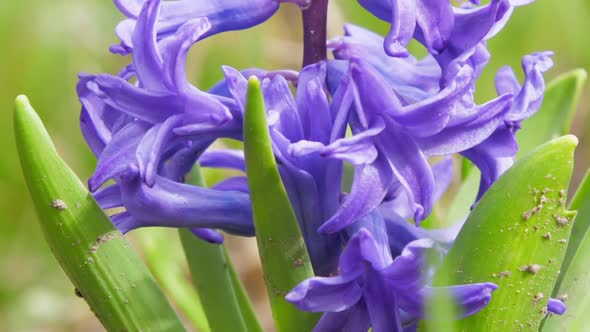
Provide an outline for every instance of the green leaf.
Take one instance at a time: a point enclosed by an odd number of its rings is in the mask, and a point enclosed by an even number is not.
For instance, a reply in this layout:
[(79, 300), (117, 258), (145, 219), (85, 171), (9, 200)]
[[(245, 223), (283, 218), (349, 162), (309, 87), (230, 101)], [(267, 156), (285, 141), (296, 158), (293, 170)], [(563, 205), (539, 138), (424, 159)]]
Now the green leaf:
[(466, 171), (466, 175), (464, 176), (462, 184), (457, 193), (454, 197), (449, 209), (446, 219), (446, 225), (451, 225), (464, 220), (470, 212), (470, 207), (474, 202), (478, 191), (481, 173), (476, 167), (471, 167), (470, 170)]
[(225, 261), (230, 262), (229, 267), (229, 271), (232, 282), (233, 287), (236, 293), (237, 301), (240, 306), (243, 318), (248, 332), (262, 332), (263, 330), (261, 325), (257, 318), (251, 302), (246, 291), (238, 274), (231, 263), (231, 259), (229, 255), (226, 247), (224, 245), (224, 249)]
[(573, 226), (565, 258), (562, 264), (560, 278), (555, 288), (554, 297), (567, 296), (568, 311), (562, 316), (551, 315), (544, 322), (542, 331), (586, 331), (590, 323), (590, 317), (587, 313), (590, 309), (590, 270), (589, 266), (590, 258), (590, 232), (588, 231), (590, 223), (590, 171), (588, 171), (569, 208), (578, 210), (578, 215)]
[(192, 278), (202, 303), (210, 326), (212, 331), (247, 331), (246, 324), (242, 316), (238, 299), (235, 292), (229, 269), (229, 263), (226, 259), (223, 246), (216, 244), (209, 243), (197, 238), (188, 229), (180, 229), (179, 234), (188, 260)]
[(246, 167), (258, 245), (265, 280), (277, 331), (310, 331), (317, 321), (318, 315), (300, 311), (284, 298), (289, 291), (304, 280), (313, 276), (313, 272), (305, 244), (295, 215), (280, 177), (272, 150), (267, 124), (263, 98), (259, 81), (252, 76), (249, 80), (244, 123), (244, 139)]
[(563, 202), (573, 168), (573, 154), (578, 139), (570, 135), (555, 139), (541, 146), (519, 161), (500, 178), (481, 199), (469, 217), (437, 274), (435, 285), (448, 278), (455, 284), (485, 282), (495, 282), (500, 288), (493, 293), (491, 303), (479, 313), (457, 322), (461, 331), (509, 331), (525, 329), (537, 330), (544, 315), (544, 309), (552, 292), (565, 251), (575, 213), (566, 211)]
[(146, 263), (158, 282), (166, 293), (190, 323), (201, 332), (207, 332), (211, 331), (202, 305), (197, 292), (185, 275), (182, 262), (184, 256), (175, 229), (163, 228), (146, 227), (137, 230), (133, 232), (134, 239), (136, 239), (144, 255)]
[(577, 108), (581, 95), (582, 89), (588, 76), (584, 69), (576, 69), (561, 75), (549, 83), (546, 89), (542, 105), (539, 111), (530, 118), (524, 121), (522, 125), (522, 129), (517, 133), (517, 139), (519, 143), (519, 152), (518, 157), (522, 156), (532, 150), (539, 145), (544, 143), (552, 139), (569, 133), (572, 120)]
[[(263, 331), (254, 314), (251, 304), (239, 279), (234, 269), (230, 258), (224, 245), (212, 244), (195, 237), (188, 229), (180, 229), (179, 233), (182, 245), (187, 259), (193, 282), (196, 287), (212, 331), (248, 331), (254, 332)], [(200, 167), (196, 164), (190, 175), (190, 182), (195, 185), (201, 186), (205, 184), (200, 171)]]
[[(517, 132), (517, 139), (519, 146), (518, 158), (533, 150), (537, 146), (559, 136), (568, 134), (581, 94), (582, 89), (587, 77), (586, 71), (582, 69), (575, 69), (558, 77), (549, 83), (546, 89), (544, 99), (540, 110), (530, 118), (524, 121), (521, 130)], [(453, 201), (450, 208), (446, 224), (451, 224), (467, 216), (478, 191), (480, 172), (474, 167), (468, 167), (469, 163), (465, 159), (462, 163), (462, 173), (463, 185)]]
[(15, 135), (23, 172), (46, 239), (54, 255), (74, 285), (107, 330), (112, 331), (184, 331), (183, 326), (146, 267), (122, 235), (115, 228), (76, 176), (60, 157), (42, 123), (24, 95), (16, 98), (16, 108), (14, 120)]
[(583, 237), (585, 237), (590, 225), (590, 169), (586, 174), (583, 180), (573, 198), (568, 209), (578, 211), (578, 215), (575, 222), (572, 227), (572, 233), (568, 242), (568, 247), (561, 268), (561, 273), (556, 285), (556, 289), (558, 287), (569, 267), (579, 247)]

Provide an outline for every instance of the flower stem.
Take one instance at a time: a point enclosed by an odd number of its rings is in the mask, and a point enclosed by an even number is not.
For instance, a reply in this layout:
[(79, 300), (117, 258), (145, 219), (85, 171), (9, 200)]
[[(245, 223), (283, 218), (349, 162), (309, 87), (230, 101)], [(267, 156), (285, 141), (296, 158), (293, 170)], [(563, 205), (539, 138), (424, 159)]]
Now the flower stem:
[(304, 33), (304, 48), (303, 67), (320, 61), (326, 59), (326, 40), (327, 14), (328, 0), (312, 0), (310, 5), (306, 8), (302, 10), (303, 25)]

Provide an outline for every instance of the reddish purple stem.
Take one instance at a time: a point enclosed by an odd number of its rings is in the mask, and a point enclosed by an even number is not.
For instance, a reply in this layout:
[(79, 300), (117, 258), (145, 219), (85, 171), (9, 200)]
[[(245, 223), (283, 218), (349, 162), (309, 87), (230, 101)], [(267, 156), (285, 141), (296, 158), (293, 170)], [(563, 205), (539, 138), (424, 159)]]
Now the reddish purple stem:
[(312, 0), (310, 5), (302, 11), (304, 35), (304, 48), (303, 67), (320, 61), (326, 59), (326, 42), (327, 14), (328, 0)]

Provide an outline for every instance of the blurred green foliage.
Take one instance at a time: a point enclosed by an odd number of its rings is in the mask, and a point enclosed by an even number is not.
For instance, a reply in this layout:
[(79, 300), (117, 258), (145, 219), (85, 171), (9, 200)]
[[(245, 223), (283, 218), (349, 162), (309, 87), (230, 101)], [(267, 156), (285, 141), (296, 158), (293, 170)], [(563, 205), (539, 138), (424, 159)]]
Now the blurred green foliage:
[[(0, 145), (4, 152), (0, 164), (0, 303), (0, 331), (67, 331), (100, 329), (82, 299), (75, 297), (73, 289), (51, 254), (42, 237), (19, 167), (11, 124), (11, 117), (14, 97), (21, 93), (27, 94), (39, 113), (63, 157), (82, 179), (88, 179), (96, 162), (82, 139), (78, 125), (79, 105), (75, 90), (78, 72), (116, 72), (129, 60), (109, 53), (106, 48), (117, 41), (112, 30), (121, 18), (111, 1), (98, 0), (66, 1), (0, 0)], [(488, 44), (493, 56), (478, 85), (478, 100), (494, 97), (493, 74), (503, 65), (513, 65), (519, 73), (521, 57), (527, 53), (549, 49), (555, 51), (556, 66), (546, 76), (551, 79), (560, 73), (577, 67), (590, 68), (590, 44), (586, 35), (590, 28), (590, 3), (586, 0), (538, 0), (531, 5), (517, 9), (507, 27)], [(302, 55), (300, 17), (293, 5), (284, 5), (279, 14), (258, 28), (213, 37), (199, 44), (191, 53), (188, 69), (191, 81), (206, 89), (222, 77), (220, 67), (224, 63), (238, 68), (255, 67), (297, 69)], [(384, 34), (388, 26), (369, 15), (353, 0), (332, 0), (329, 33), (332, 37), (341, 33), (341, 24), (347, 21), (371, 27)], [(587, 121), (588, 89), (586, 89), (572, 130), (581, 140), (573, 183), (578, 183), (589, 163), (587, 155), (590, 150), (586, 133), (590, 131)]]

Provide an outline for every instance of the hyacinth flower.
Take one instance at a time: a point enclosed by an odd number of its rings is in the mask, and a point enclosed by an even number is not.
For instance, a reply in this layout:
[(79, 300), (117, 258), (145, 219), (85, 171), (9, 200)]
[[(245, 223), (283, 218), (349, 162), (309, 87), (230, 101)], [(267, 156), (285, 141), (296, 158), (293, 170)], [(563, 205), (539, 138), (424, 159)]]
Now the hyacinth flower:
[(426, 47), (430, 54), (436, 54), (448, 60), (452, 60), (468, 50), (473, 48), (482, 41), (492, 36), (500, 30), (506, 23), (515, 6), (527, 4), (533, 1), (503, 0), (493, 0), (485, 6), (475, 7), (480, 1), (472, 1), (473, 4), (465, 4), (460, 7), (453, 7), (450, 1), (398, 0), (389, 1), (383, 0), (359, 0), (360, 4), (378, 18), (391, 24), (391, 28), (383, 44), (383, 48), (388, 55), (395, 57), (406, 57), (410, 55), (406, 47), (412, 39), (416, 39)]
[(514, 99), (511, 109), (505, 114), (504, 121), (493, 133), (490, 137), (476, 146), (461, 153), (470, 160), (481, 170), (481, 180), (477, 200), (481, 197), (487, 190), (514, 162), (514, 158), (519, 149), (515, 134), (521, 126), (521, 122), (527, 119), (538, 111), (543, 100), (545, 84), (542, 74), (553, 66), (552, 52), (541, 52), (525, 56), (522, 61), (522, 66), (526, 79), (521, 87), (511, 67), (504, 67), (497, 72), (496, 79), (496, 87), (498, 94), (512, 94)]
[[(315, 331), (407, 331), (416, 329), (419, 321), (433, 319), (427, 306), (444, 294), (461, 310), (449, 319), (462, 320), (488, 306), (495, 310), (492, 296), (504, 298), (506, 281), (495, 273), (476, 274), (488, 267), (465, 268), (472, 278), (442, 281), (436, 277), (448, 261), (475, 253), (496, 262), (495, 270), (505, 263), (478, 246), (465, 246), (465, 228), (510, 220), (510, 227), (528, 227), (522, 215), (511, 212), (483, 215), (477, 208), (499, 198), (482, 195), (504, 185), (500, 175), (513, 164), (518, 147), (514, 136), (521, 123), (539, 110), (545, 88), (543, 75), (552, 65), (550, 52), (530, 54), (523, 59), (524, 79), (522, 86), (510, 68), (501, 69), (496, 79), (498, 97), (480, 104), (474, 100), (476, 82), (490, 57), (485, 43), (503, 28), (515, 7), (531, 2), (527, 0), (493, 0), (482, 6), (475, 0), (456, 8), (448, 1), (359, 0), (362, 6), (392, 26), (385, 38), (357, 26), (345, 25), (345, 35), (325, 42), (327, 0), (196, 1), (114, 0), (126, 18), (115, 30), (122, 44), (112, 47), (111, 52), (131, 55), (132, 62), (118, 74), (81, 74), (77, 88), (82, 107), (80, 122), (84, 136), (99, 162), (87, 185), (102, 209), (117, 209), (111, 220), (122, 233), (148, 226), (188, 228), (201, 239), (218, 244), (224, 240), (221, 231), (243, 236), (256, 236), (277, 331), (299, 331), (315, 325)], [(239, 70), (224, 65), (224, 80), (205, 92), (187, 81), (185, 63), (189, 49), (211, 35), (252, 27), (269, 19), (285, 1), (301, 7), (304, 30), (304, 58), (301, 71), (253, 69)], [(479, 204), (466, 221), (448, 228), (426, 229), (419, 224), (430, 215), (453, 179), (453, 157), (460, 155), (469, 159), (481, 170)], [(195, 241), (217, 253), (215, 264), (224, 272), (224, 294), (208, 304), (227, 300), (236, 315), (221, 320), (236, 321), (253, 319), (241, 307), (245, 300), (236, 277), (229, 275), (222, 247)], [(207, 188), (186, 184), (185, 177), (195, 166), (230, 169), (243, 172)], [(539, 274), (540, 264), (517, 275), (548, 295), (556, 273)], [(245, 151), (212, 147), (222, 137), (245, 142)], [(411, 55), (407, 47), (412, 38), (425, 46), (429, 54), (421, 60)], [(354, 166), (350, 192), (342, 192), (344, 162)], [(564, 302), (550, 298), (546, 311), (561, 314), (566, 310)], [(553, 215), (559, 225), (553, 234), (569, 235), (564, 217)], [(559, 190), (565, 203), (565, 183), (559, 179)], [(53, 213), (64, 208), (59, 201), (52, 201)], [(324, 313), (318, 323), (308, 312)], [(562, 255), (557, 244), (549, 259)], [(561, 141), (562, 146), (573, 147), (572, 138)], [(327, 60), (326, 49), (332, 50), (335, 60)], [(208, 274), (208, 264), (202, 264), (200, 273)], [(514, 257), (539, 258), (522, 252)], [(518, 272), (513, 260), (507, 268)], [(201, 292), (204, 299), (215, 292)]]
[[(157, 41), (175, 33), (184, 24), (190, 20), (205, 17), (210, 21), (211, 28), (200, 37), (205, 38), (225, 31), (240, 30), (255, 26), (265, 21), (274, 15), (279, 8), (281, 3), (293, 3), (301, 7), (306, 7), (310, 5), (310, 0), (261, 0), (251, 1), (231, 0), (201, 1), (182, 0), (178, 1), (163, 1), (162, 6), (162, 12), (155, 23)], [(111, 52), (123, 55), (132, 52), (135, 43), (133, 39), (135, 28), (143, 6), (148, 0), (114, 0), (115, 6), (128, 18), (120, 22), (116, 29), (117, 35), (122, 42), (118, 45), (114, 45), (110, 47)]]
[[(520, 113), (525, 118), (535, 111), (528, 111), (528, 100), (533, 99), (530, 106), (539, 107), (538, 92), (544, 89), (544, 81), (541, 74), (551, 66), (548, 52), (525, 57), (528, 64), (526, 89), (521, 89), (513, 84), (501, 91), (500, 97), (482, 105), (476, 105), (473, 101), (474, 84), (479, 70), (472, 66), (472, 61), (455, 61), (443, 71), (433, 57), (429, 56), (419, 61), (412, 57), (402, 59), (386, 56), (381, 47), (383, 39), (374, 33), (358, 27), (346, 25), (346, 36), (333, 40), (329, 44), (338, 60), (331, 65), (333, 86), (344, 76), (349, 76), (355, 88), (357, 110), (365, 112), (358, 116), (360, 125), (351, 124), (354, 133), (362, 132), (364, 134), (343, 141), (357, 140), (357, 151), (364, 151), (368, 162), (372, 161), (369, 155), (374, 154), (374, 150), (359, 147), (376, 143), (381, 135), (397, 135), (395, 139), (388, 139), (381, 145), (392, 147), (392, 141), (407, 141), (387, 156), (397, 178), (393, 185), (381, 180), (390, 177), (391, 170), (381, 167), (379, 177), (368, 177), (376, 183), (353, 186), (349, 202), (359, 201), (359, 197), (369, 196), (356, 188), (368, 188), (376, 199), (370, 204), (364, 204), (365, 210), (357, 210), (356, 214), (348, 212), (337, 214), (323, 226), (324, 231), (333, 232), (341, 229), (380, 204), (382, 200), (393, 199), (406, 202), (414, 212), (413, 217), (418, 222), (428, 215), (432, 207), (433, 183), (432, 172), (426, 161), (427, 156), (447, 155), (457, 153), (476, 156), (472, 151), (487, 146), (483, 142), (503, 128), (505, 119), (509, 113)], [(479, 161), (475, 165), (481, 165), (482, 179), (478, 200), (500, 173), (490, 174), (496, 171)], [(387, 129), (382, 130), (381, 119), (386, 119)], [(396, 157), (411, 147), (405, 158)], [(414, 160), (411, 168), (403, 165), (410, 160)], [(334, 147), (318, 147), (326, 151)], [(386, 149), (381, 147), (382, 155), (387, 154)], [(381, 95), (378, 99), (371, 98), (376, 94)], [(473, 53), (467, 52), (468, 58), (473, 57)], [(373, 189), (380, 188), (380, 195)], [(513, 148), (511, 157), (517, 152)], [(404, 171), (397, 171), (396, 167)]]
[[(174, 134), (172, 130), (188, 122), (196, 122), (205, 130), (212, 130), (231, 122), (233, 116), (230, 109), (233, 105), (224, 99), (202, 92), (186, 81), (184, 66), (188, 49), (212, 27), (206, 18), (200, 18), (186, 22), (175, 34), (167, 38), (165, 43), (156, 43), (156, 23), (160, 8), (160, 1), (147, 1), (143, 7), (134, 34), (135, 48), (133, 54), (133, 64), (128, 71), (119, 76), (105, 74), (97, 75), (81, 75), (78, 90), (83, 107), (81, 121), (84, 136), (98, 156), (98, 163), (95, 173), (89, 181), (90, 191), (97, 191), (108, 179), (115, 179), (117, 183), (108, 186), (94, 195), (104, 208), (124, 206), (126, 211), (111, 217), (113, 221), (123, 233), (141, 226), (212, 227), (243, 235), (253, 235), (250, 204), (247, 193), (232, 190), (205, 189), (182, 184), (182, 178), (192, 167), (196, 159), (217, 137), (232, 134), (226, 131), (195, 137), (191, 140)], [(219, 241), (219, 235), (205, 231), (207, 239)], [(138, 84), (131, 84), (128, 80), (133, 75), (137, 78)]]
[[(279, 170), (290, 200), (300, 225), (316, 274), (321, 275), (329, 275), (335, 271), (342, 244), (338, 235), (319, 235), (317, 228), (337, 210), (340, 200), (340, 186), (342, 174), (342, 160), (328, 160), (317, 154), (309, 154), (302, 156), (292, 153), (291, 149), (300, 141), (306, 141), (321, 145), (328, 144), (344, 137), (351, 99), (346, 88), (338, 90), (331, 102), (323, 87), (327, 73), (326, 61), (305, 67), (298, 76), (297, 96), (293, 97), (287, 81), (283, 75), (262, 79), (262, 89), (269, 120), (269, 128), (274, 152), (279, 163)], [(213, 90), (234, 98), (237, 104), (244, 105), (247, 81), (243, 74), (233, 68), (225, 67), (225, 82), (216, 86)], [(243, 155), (233, 154), (242, 158), (240, 163), (228, 167), (243, 170)], [(210, 165), (208, 160), (198, 159), (203, 166)], [(216, 166), (221, 167), (219, 163), (211, 160)], [(245, 179), (235, 179), (243, 184)]]
[(438, 292), (445, 291), (449, 293), (455, 303), (461, 306), (461, 317), (472, 315), (482, 309), (491, 299), (491, 293), (498, 288), (492, 283), (482, 283), (447, 287), (443, 289), (427, 286), (423, 272), (427, 251), (432, 249), (434, 245), (433, 240), (423, 239), (410, 242), (399, 256), (392, 259), (383, 222), (379, 214), (371, 214), (362, 223), (369, 227), (353, 227), (354, 232), (340, 258), (339, 267), (339, 275), (330, 277), (316, 277), (304, 281), (289, 293), (286, 298), (302, 310), (324, 313), (314, 331), (364, 331), (370, 328), (374, 331), (403, 331), (407, 328), (414, 329), (417, 320), (424, 317), (423, 303)]

